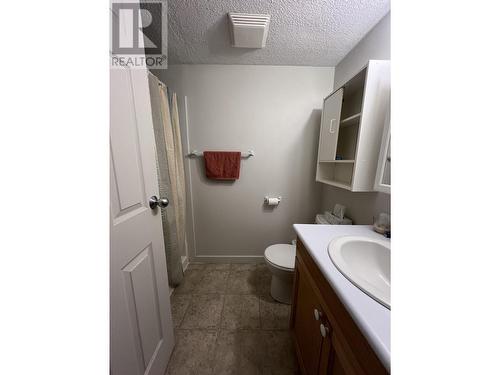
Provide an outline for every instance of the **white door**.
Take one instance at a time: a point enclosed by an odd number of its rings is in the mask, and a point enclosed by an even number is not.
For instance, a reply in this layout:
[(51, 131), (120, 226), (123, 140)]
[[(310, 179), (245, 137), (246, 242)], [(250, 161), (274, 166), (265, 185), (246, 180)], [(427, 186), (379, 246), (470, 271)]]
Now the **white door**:
[(334, 161), (336, 156), (336, 152), (340, 119), (343, 95), (343, 88), (341, 88), (324, 100), (321, 123), (319, 153), (319, 161)]
[(110, 113), (111, 204), (110, 221), (111, 250), (110, 255), (110, 347), (111, 375), (141, 374), (164, 375), (174, 342), (166, 264), (162, 231), (160, 208), (150, 209), (149, 204), (150, 196), (158, 196), (154, 138), (149, 89), (146, 70), (112, 69), (110, 73), (111, 84)]

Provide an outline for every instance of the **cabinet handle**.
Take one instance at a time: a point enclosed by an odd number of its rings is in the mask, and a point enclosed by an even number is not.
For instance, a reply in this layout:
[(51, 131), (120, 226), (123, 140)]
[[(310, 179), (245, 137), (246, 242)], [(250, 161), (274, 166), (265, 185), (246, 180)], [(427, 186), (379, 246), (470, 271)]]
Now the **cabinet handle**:
[(330, 122), (329, 132), (333, 134), (334, 132), (335, 134), (335, 129), (332, 129), (333, 123), (336, 119), (331, 119)]
[(320, 327), (320, 331), (323, 338), (324, 338), (329, 334), (329, 330), (328, 327), (327, 327), (323, 324), (321, 324)]
[(318, 320), (316, 321), (320, 320), (320, 319), (322, 316), (322, 312), (317, 309), (314, 309), (314, 314), (315, 320)]

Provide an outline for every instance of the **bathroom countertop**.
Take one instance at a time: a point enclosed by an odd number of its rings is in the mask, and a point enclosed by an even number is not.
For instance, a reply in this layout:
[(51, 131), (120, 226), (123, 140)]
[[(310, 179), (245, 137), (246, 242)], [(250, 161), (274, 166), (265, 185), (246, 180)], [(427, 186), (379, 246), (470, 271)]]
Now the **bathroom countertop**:
[(328, 245), (333, 238), (354, 235), (385, 239), (385, 237), (373, 231), (371, 225), (328, 225), (306, 224), (294, 224), (294, 230), (325, 277), (342, 301), (347, 309), (385, 367), (390, 371), (390, 310), (383, 306), (359, 289), (340, 273), (331, 260), (328, 253)]

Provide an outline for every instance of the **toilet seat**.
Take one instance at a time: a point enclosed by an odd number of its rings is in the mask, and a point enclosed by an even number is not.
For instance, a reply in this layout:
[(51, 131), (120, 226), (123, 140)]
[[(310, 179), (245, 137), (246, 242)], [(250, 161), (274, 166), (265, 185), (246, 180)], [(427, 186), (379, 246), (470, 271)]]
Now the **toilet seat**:
[(266, 260), (274, 266), (280, 269), (291, 272), (294, 271), (295, 265), (296, 246), (288, 244), (276, 244), (270, 246), (266, 248), (264, 256)]

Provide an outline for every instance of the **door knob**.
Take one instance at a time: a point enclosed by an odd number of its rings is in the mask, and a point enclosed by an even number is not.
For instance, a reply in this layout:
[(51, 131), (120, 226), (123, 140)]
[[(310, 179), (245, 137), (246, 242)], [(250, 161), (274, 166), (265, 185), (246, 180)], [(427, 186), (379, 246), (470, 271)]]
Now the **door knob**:
[(328, 335), (329, 331), (328, 327), (327, 327), (323, 324), (321, 324), (320, 327), (320, 331), (323, 338), (324, 338)]
[(149, 202), (149, 207), (152, 209), (154, 209), (159, 206), (160, 208), (164, 208), (168, 206), (169, 202), (170, 201), (166, 198), (158, 198), (158, 197), (154, 195), (150, 197)]

